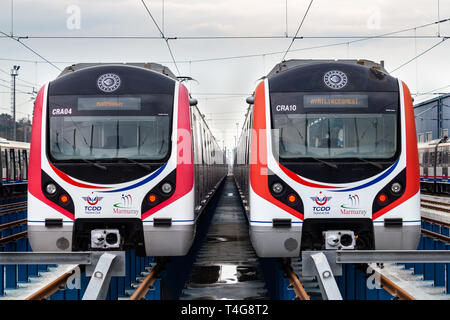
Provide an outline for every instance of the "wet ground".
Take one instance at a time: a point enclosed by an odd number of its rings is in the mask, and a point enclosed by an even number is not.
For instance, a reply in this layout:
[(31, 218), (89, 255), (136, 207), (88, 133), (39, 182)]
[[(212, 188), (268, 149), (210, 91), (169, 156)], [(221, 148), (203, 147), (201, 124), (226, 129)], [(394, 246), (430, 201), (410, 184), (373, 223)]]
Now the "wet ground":
[(227, 177), (218, 201), (211, 224), (208, 231), (206, 239), (202, 246), (194, 263), (191, 274), (181, 297), (182, 300), (223, 299), (267, 299), (267, 292), (259, 265), (258, 260), (250, 242), (247, 226), (240, 202), (240, 198), (232, 177)]

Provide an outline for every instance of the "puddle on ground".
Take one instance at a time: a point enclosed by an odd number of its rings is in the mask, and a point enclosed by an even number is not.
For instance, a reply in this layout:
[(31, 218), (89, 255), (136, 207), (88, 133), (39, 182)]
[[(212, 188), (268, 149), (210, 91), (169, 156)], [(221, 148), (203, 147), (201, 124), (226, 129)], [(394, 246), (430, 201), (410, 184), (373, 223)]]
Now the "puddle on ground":
[(190, 283), (197, 284), (232, 284), (241, 282), (260, 280), (257, 273), (256, 268), (252, 266), (233, 265), (227, 264), (223, 264), (222, 265), (194, 266), (193, 270)]
[(206, 242), (222, 242), (239, 241), (245, 238), (242, 236), (209, 236), (206, 238)]

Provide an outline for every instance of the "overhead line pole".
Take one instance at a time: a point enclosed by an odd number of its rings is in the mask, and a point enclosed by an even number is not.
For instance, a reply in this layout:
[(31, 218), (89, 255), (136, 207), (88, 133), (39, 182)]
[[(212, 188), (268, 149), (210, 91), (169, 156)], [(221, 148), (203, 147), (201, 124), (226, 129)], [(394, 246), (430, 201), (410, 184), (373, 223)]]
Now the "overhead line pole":
[(12, 105), (13, 125), (13, 141), (16, 141), (16, 93), (16, 78), (18, 75), (18, 71), (20, 68), (20, 66), (14, 65), (12, 69), (11, 68), (12, 86)]
[(297, 37), (298, 34), (303, 24), (311, 6), (314, 0), (311, 0), (306, 11), (298, 28), (288, 48), (284, 54), (282, 60), (283, 62), (285, 58), (290, 49), (294, 42)]

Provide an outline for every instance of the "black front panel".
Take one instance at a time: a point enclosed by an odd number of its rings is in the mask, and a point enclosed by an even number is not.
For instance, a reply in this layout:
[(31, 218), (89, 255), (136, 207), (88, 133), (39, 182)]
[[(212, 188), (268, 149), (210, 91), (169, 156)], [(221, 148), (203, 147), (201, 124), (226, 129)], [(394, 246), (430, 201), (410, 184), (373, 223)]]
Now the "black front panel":
[[(136, 249), (136, 254), (139, 256), (145, 256), (145, 246), (142, 220), (135, 218), (110, 218), (94, 219), (88, 218), (90, 219), (76, 219), (74, 223), (72, 246), (72, 251), (88, 251), (95, 250), (91, 248), (91, 231), (98, 229), (115, 229), (119, 230), (121, 238), (119, 251), (120, 250)], [(110, 249), (114, 251), (119, 249)]]
[(300, 92), (304, 91), (313, 92), (321, 92), (330, 91), (330, 87), (327, 86), (324, 81), (324, 76), (328, 71), (337, 70), (344, 72), (347, 76), (347, 82), (344, 88), (336, 89), (336, 92), (398, 92), (398, 84), (397, 79), (372, 68), (367, 67), (355, 64), (349, 64), (336, 62), (334, 63), (320, 63), (296, 67), (280, 73), (269, 78), (269, 86), (271, 92)]
[(400, 104), (397, 80), (377, 70), (358, 65), (339, 63), (323, 63), (293, 68), (269, 78), (272, 136), (274, 155), (284, 167), (304, 177), (317, 181), (332, 183), (347, 183), (366, 179), (383, 171), (395, 162), (401, 152), (401, 125), (399, 113)]
[(74, 177), (87, 182), (106, 184), (121, 183), (139, 178), (155, 170), (169, 159), (171, 147), (171, 136), (175, 81), (161, 74), (138, 67), (119, 65), (110, 65), (87, 68), (62, 76), (49, 84), (47, 140), (47, 154), (50, 161), (60, 170)]
[(356, 237), (357, 236), (355, 249), (360, 250), (371, 250), (375, 249), (375, 245), (373, 227), (373, 223), (371, 219), (360, 219), (362, 218), (355, 219), (351, 218), (337, 219), (336, 218), (330, 219), (317, 219), (313, 218), (311, 219), (305, 219), (302, 230), (301, 250), (321, 250), (325, 249), (325, 242), (323, 232), (335, 230), (346, 230), (353, 231)]

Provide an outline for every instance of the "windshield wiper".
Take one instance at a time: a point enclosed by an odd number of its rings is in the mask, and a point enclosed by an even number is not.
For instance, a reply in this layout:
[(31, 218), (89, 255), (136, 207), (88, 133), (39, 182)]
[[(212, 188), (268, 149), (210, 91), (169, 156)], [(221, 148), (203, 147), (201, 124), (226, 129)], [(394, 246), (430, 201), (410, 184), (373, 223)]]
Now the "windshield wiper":
[(107, 167), (106, 167), (95, 162), (87, 159), (81, 158), (78, 159), (82, 161), (83, 161), (83, 162), (91, 164), (100, 169), (101, 169), (105, 171), (107, 170)]
[(328, 162), (318, 158), (312, 157), (308, 157), (308, 159), (312, 159), (316, 161), (324, 164), (332, 168), (336, 169), (338, 168), (336, 164)]
[(355, 157), (356, 159), (361, 161), (372, 165), (378, 168), (378, 169), (382, 169), (382, 165), (378, 163), (374, 162), (371, 161), (363, 158), (357, 157)]
[(147, 165), (134, 160), (129, 158), (114, 158), (114, 160), (124, 160), (138, 165), (149, 170), (150, 171), (151, 171), (151, 167)]

